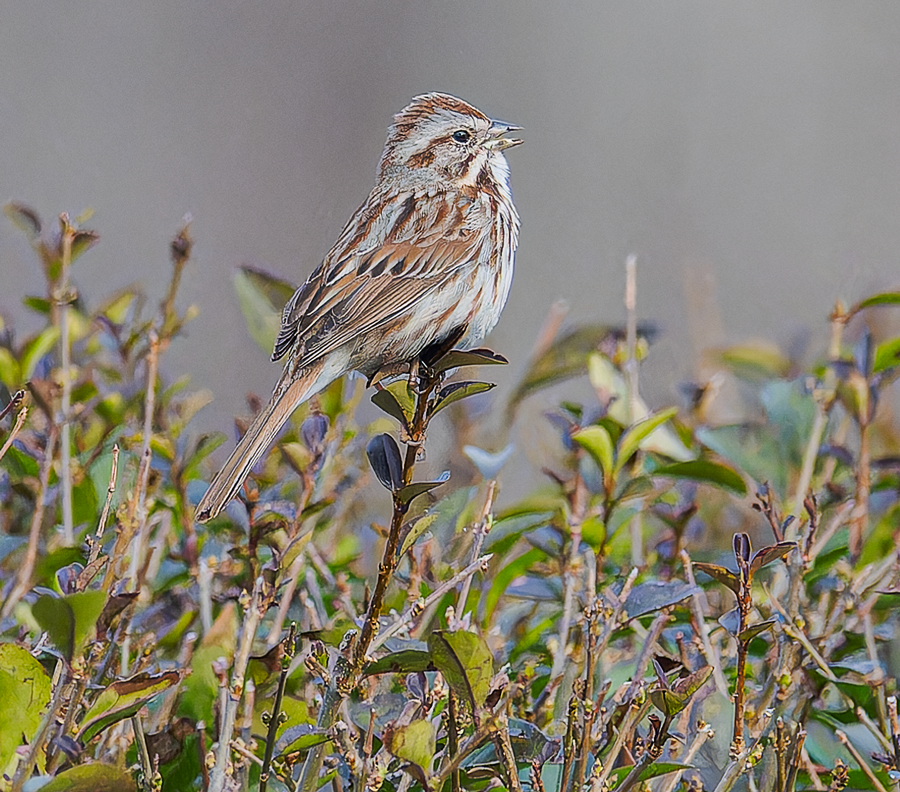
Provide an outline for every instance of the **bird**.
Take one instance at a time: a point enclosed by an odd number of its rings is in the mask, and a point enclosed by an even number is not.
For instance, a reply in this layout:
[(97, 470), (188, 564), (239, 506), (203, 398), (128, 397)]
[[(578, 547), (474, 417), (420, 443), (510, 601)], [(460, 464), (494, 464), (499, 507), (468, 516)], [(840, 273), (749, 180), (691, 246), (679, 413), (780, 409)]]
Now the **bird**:
[(239, 491), (248, 472), (264, 454), (294, 410), (339, 377), (355, 371), (369, 379), (408, 367), (428, 347), (450, 341), (460, 348), (472, 348), (494, 328), (510, 294), (520, 222), (512, 197), (509, 167), (504, 152), (524, 141), (506, 135), (522, 128), (487, 116), (470, 104), (449, 94), (433, 92), (417, 96), (393, 118), (370, 194), (347, 223), (331, 250), (285, 305), (271, 360), (284, 360), (284, 368), (268, 403), (261, 409), (196, 507), (196, 518), (200, 523), (214, 518)]

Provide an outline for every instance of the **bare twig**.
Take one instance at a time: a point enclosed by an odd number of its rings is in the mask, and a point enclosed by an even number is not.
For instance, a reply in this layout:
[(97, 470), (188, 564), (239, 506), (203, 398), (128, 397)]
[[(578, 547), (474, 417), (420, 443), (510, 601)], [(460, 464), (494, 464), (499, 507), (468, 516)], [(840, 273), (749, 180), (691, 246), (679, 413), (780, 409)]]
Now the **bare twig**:
[[(480, 515), (473, 527), (473, 540), (470, 558), (474, 561), (479, 555), (485, 539), (492, 526), (491, 513), (497, 489), (497, 480), (490, 480), (487, 486), (487, 491)], [(459, 619), (465, 616), (464, 612), (473, 576), (467, 575), (463, 582), (457, 600), (457, 612)]]
[(267, 647), (273, 647), (282, 640), (281, 634), (286, 620), (289, 608), (292, 603), (304, 564), (305, 552), (299, 552), (293, 560), (285, 576), (285, 583), (281, 591), (278, 611), (269, 631), (267, 642)]
[[(28, 414), (28, 410), (27, 406), (23, 406), (21, 410), (17, 414), (15, 423), (11, 431), (3, 445), (0, 449), (0, 459), (2, 459), (20, 432), (24, 424)], [(24, 392), (20, 391), (19, 393), (24, 395)]]
[(639, 402), (637, 344), (636, 293), (637, 288), (636, 275), (637, 259), (635, 255), (631, 253), (626, 260), (626, 287), (625, 291), (627, 359), (625, 365), (626, 380), (629, 403), (629, 423), (634, 423), (637, 419), (640, 412)]
[(719, 782), (713, 792), (728, 792), (733, 786), (737, 779), (746, 769), (746, 763), (749, 756), (755, 751), (762, 741), (768, 737), (774, 725), (771, 716), (771, 711), (765, 711), (762, 716), (767, 722), (757, 739), (748, 745), (745, 745), (738, 755), (729, 762)]
[(794, 624), (781, 604), (763, 583), (763, 588), (768, 601), (783, 619), (782, 628), (788, 636), (799, 642), (818, 666), (824, 675), (832, 682), (837, 682), (838, 680), (824, 659), (801, 628)]
[(61, 660), (57, 664), (56, 685), (48, 708), (35, 735), (29, 745), (28, 753), (16, 770), (11, 787), (11, 792), (21, 792), (25, 783), (31, 776), (33, 768), (38, 756), (50, 734), (51, 727), (59, 714), (59, 709), (62, 703), (64, 690), (68, 685), (68, 673), (65, 662)]
[(266, 740), (266, 745), (259, 782), (259, 792), (266, 792), (271, 764), (274, 753), (278, 727), (281, 723), (282, 714), (281, 710), (288, 674), (292, 660), (295, 654), (296, 640), (296, 624), (292, 623), (288, 635), (284, 639), (280, 673), (274, 706), (269, 718)]
[(112, 498), (116, 488), (118, 471), (119, 449), (118, 444), (114, 444), (112, 450), (112, 463), (106, 498), (98, 524), (97, 530), (91, 548), (89, 559), (89, 564), (94, 562), (99, 555)]
[[(708, 725), (704, 724), (697, 733), (683, 756), (678, 759), (683, 764), (690, 764), (696, 754), (702, 746), (708, 741), (714, 738), (715, 734), (714, 730)], [(682, 777), (683, 771), (679, 770), (669, 776), (663, 785), (659, 788), (658, 792), (673, 792)]]
[(731, 697), (722, 667), (720, 655), (711, 642), (709, 630), (705, 621), (703, 595), (696, 582), (693, 570), (693, 565), (689, 555), (686, 550), (682, 549), (680, 554), (688, 582), (695, 591), (691, 598), (692, 608), (707, 661), (713, 668), (713, 677), (718, 691), (727, 698)]
[(0, 610), (0, 620), (10, 615), (18, 602), (27, 593), (31, 586), (31, 579), (37, 557), (41, 526), (43, 522), (45, 507), (45, 500), (49, 483), (49, 477), (58, 434), (58, 426), (54, 423), (50, 428), (40, 469), (39, 485), (29, 533), (29, 539), (24, 559), (19, 569), (16, 583)]
[(811, 759), (810, 758), (805, 746), (801, 746), (801, 760), (807, 773), (809, 776), (815, 790), (823, 792), (826, 788), (821, 780)]
[(410, 627), (417, 618), (434, 603), (439, 601), (444, 595), (462, 582), (467, 581), (477, 572), (484, 569), (488, 561), (492, 558), (494, 554), (487, 554), (475, 560), (454, 576), (438, 585), (426, 598), (413, 604), (406, 612), (393, 623), (382, 630), (373, 640), (371, 646), (372, 651), (376, 650), (395, 634)]
[[(124, 565), (129, 556), (127, 549), (132, 542), (136, 533), (142, 529), (146, 520), (146, 491), (148, 485), (151, 457), (152, 424), (155, 407), (155, 397), (159, 349), (159, 338), (155, 330), (151, 329), (149, 335), (149, 349), (147, 357), (147, 387), (144, 408), (144, 420), (142, 446), (136, 488), (129, 502), (126, 516), (122, 523), (104, 578), (103, 588), (109, 590), (113, 583), (122, 577)], [(137, 586), (137, 581), (132, 579), (132, 585)]]
[[(785, 540), (791, 541), (796, 540), (802, 514), (804, 501), (809, 491), (824, 431), (835, 399), (837, 379), (833, 366), (827, 366), (822, 387), (815, 392), (816, 413), (805, 452), (800, 473), (795, 491), (792, 513), (795, 519), (787, 526)], [(839, 303), (831, 315), (831, 333), (828, 356), (831, 361), (839, 359), (842, 336), (845, 324), (843, 307)]]
[(130, 719), (131, 721), (138, 749), (138, 758), (140, 763), (141, 771), (139, 782), (142, 792), (151, 792), (155, 789), (154, 778), (155, 773), (147, 745), (142, 722), (138, 713)]
[(855, 503), (852, 499), (840, 505), (825, 529), (819, 531), (812, 546), (809, 551), (808, 558), (808, 563), (812, 563), (835, 533), (844, 525), (854, 509)]
[(215, 766), (210, 779), (209, 792), (224, 792), (231, 742), (238, 705), (243, 693), (245, 676), (253, 641), (260, 621), (259, 603), (263, 580), (260, 576), (255, 583), (245, 615), (242, 627), (238, 651), (233, 665), (231, 685), (228, 691), (221, 721)]
[(635, 697), (643, 684), (644, 673), (649, 665), (652, 655), (656, 648), (656, 644), (664, 626), (670, 621), (671, 616), (667, 610), (663, 610), (654, 619), (643, 642), (642, 650), (638, 660), (632, 681), (625, 695), (625, 700), (630, 700)]
[[(637, 421), (640, 413), (639, 374), (639, 366), (637, 354), (636, 278), (637, 258), (633, 253), (626, 259), (626, 284), (625, 293), (627, 358), (624, 366), (628, 399), (629, 425)], [(642, 567), (644, 562), (641, 509), (637, 509), (628, 524), (631, 535), (631, 566)]]
[(72, 482), (70, 452), (70, 430), (71, 390), (72, 386), (70, 354), (71, 354), (68, 321), (68, 307), (73, 297), (69, 292), (69, 272), (71, 261), (72, 244), (75, 230), (70, 224), (67, 216), (64, 212), (60, 217), (62, 254), (61, 259), (61, 270), (53, 298), (58, 307), (58, 315), (60, 330), (60, 356), (62, 388), (61, 399), (61, 414), (57, 421), (61, 428), (60, 478), (62, 485), (62, 501), (63, 535), (66, 546), (74, 544), (74, 535), (72, 501)]
[(504, 715), (503, 720), (494, 734), (493, 739), (496, 752), (500, 762), (500, 767), (508, 789), (512, 792), (523, 792), (518, 776), (518, 770), (511, 742), (507, 719)]
[(882, 784), (863, 757), (842, 730), (836, 729), (834, 733), (837, 739), (843, 744), (872, 784), (874, 789), (878, 792), (888, 792)]
[(581, 473), (576, 470), (573, 489), (569, 499), (569, 520), (570, 544), (569, 553), (563, 571), (564, 595), (563, 611), (560, 620), (558, 641), (550, 674), (551, 683), (563, 675), (567, 654), (568, 639), (574, 613), (575, 597), (575, 586), (581, 565), (580, 549), (582, 534), (582, 526), (586, 511), (589, 495)]
[(618, 756), (627, 738), (637, 724), (650, 708), (650, 701), (648, 697), (641, 706), (634, 700), (630, 701), (628, 711), (623, 719), (612, 747), (606, 758), (602, 771), (592, 780), (591, 790), (602, 790), (614, 767)]

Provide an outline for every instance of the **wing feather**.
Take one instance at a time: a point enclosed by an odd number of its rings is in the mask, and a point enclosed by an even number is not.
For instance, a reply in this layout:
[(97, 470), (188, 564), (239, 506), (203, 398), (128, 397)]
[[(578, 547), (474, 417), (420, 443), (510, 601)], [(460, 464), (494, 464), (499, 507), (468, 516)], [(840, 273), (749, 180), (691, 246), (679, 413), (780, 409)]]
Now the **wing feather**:
[[(379, 215), (370, 211), (367, 203), (358, 211), (322, 264), (295, 293), (284, 308), (280, 332), (272, 355), (275, 360), (292, 350), (298, 367), (304, 367), (358, 337), (376, 331), (409, 312), (463, 268), (476, 265), (484, 240), (481, 235), (466, 230), (464, 203), (455, 198), (435, 196), (416, 202), (408, 194), (394, 200), (391, 211)], [(430, 229), (425, 236), (416, 230), (424, 226)], [(389, 225), (384, 222), (385, 214), (394, 220)], [(442, 219), (436, 228), (432, 224), (436, 218)]]

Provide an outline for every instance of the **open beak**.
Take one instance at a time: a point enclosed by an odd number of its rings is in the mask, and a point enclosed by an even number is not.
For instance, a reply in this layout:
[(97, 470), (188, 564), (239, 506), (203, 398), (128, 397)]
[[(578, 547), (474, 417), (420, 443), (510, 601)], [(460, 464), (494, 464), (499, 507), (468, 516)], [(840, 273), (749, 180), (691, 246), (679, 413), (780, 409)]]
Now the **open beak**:
[(515, 138), (507, 138), (503, 136), (510, 132), (523, 129), (521, 127), (507, 122), (497, 120), (493, 120), (489, 128), (489, 132), (491, 139), (487, 141), (487, 147), (493, 151), (501, 151), (521, 144), (525, 141)]

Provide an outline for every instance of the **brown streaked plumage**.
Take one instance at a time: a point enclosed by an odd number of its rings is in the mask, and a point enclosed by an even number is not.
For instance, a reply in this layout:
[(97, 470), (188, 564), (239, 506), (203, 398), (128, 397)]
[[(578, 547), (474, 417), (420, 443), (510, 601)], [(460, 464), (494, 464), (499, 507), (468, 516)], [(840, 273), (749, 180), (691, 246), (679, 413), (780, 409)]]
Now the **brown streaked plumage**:
[(238, 491), (246, 475), (264, 453), (294, 409), (337, 378), (354, 369), (369, 378), (386, 370), (397, 370), (418, 356), (427, 346), (451, 337), (465, 327), (459, 346), (478, 344), (496, 324), (510, 290), (519, 223), (510, 190), (508, 165), (502, 151), (522, 142), (503, 135), (519, 127), (492, 120), (464, 101), (445, 94), (433, 93), (417, 97), (393, 118), (372, 193), (352, 217), (325, 259), (286, 304), (272, 358), (287, 360), (270, 402), (261, 410), (198, 505), (196, 518), (202, 522), (214, 517)]

